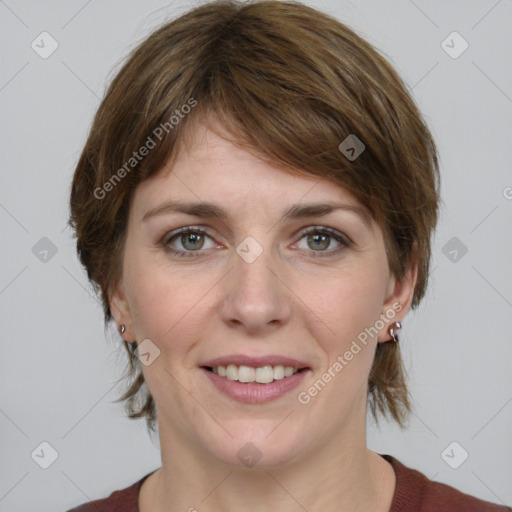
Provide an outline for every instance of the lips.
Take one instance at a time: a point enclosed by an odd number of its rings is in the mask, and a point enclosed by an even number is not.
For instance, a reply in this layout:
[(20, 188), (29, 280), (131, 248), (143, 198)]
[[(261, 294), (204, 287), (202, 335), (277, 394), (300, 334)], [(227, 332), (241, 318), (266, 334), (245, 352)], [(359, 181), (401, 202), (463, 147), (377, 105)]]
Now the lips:
[(301, 382), (310, 374), (310, 370), (299, 371), (291, 376), (265, 384), (262, 384), (254, 382), (244, 383), (234, 380), (230, 380), (226, 378), (205, 369), (201, 367), (201, 371), (206, 378), (214, 387), (224, 395), (237, 401), (252, 404), (261, 404), (281, 398), (300, 385)]
[[(256, 357), (238, 354), (234, 354), (205, 361), (200, 367), (206, 377), (219, 391), (231, 398), (241, 402), (257, 404), (274, 400), (286, 394), (299, 385), (311, 369), (304, 361), (289, 357), (277, 355), (260, 356)], [(270, 375), (270, 370), (277, 372)]]
[(269, 366), (276, 366), (280, 365), (284, 367), (292, 367), (300, 370), (310, 368), (306, 362), (293, 358), (279, 355), (257, 356), (249, 356), (241, 354), (234, 354), (232, 355), (224, 356), (209, 360), (199, 365), (204, 368), (211, 368), (220, 366), (224, 366), (226, 367), (231, 364), (238, 366), (246, 366), (254, 368)]

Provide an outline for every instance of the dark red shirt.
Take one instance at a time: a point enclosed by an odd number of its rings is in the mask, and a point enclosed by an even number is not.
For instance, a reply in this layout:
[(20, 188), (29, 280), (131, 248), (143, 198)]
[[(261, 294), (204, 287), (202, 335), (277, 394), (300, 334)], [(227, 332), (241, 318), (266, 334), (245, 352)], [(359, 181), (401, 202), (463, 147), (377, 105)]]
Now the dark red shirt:
[[(396, 475), (396, 486), (391, 507), (389, 512), (512, 512), (512, 508), (484, 501), (463, 493), (448, 485), (430, 480), (419, 471), (406, 467), (393, 457), (388, 455), (380, 455), (391, 463)], [(145, 479), (153, 473), (149, 473), (140, 480), (125, 489), (115, 491), (107, 498), (86, 503), (67, 512), (140, 512), (138, 506), (138, 498), (141, 486)]]

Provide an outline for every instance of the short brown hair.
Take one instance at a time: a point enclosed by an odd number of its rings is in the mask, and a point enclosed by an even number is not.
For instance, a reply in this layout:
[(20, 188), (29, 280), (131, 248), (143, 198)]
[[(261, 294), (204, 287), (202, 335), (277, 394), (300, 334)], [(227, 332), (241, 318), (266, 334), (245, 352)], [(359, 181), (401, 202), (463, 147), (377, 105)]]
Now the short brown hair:
[[(425, 293), (430, 261), (430, 239), (437, 220), (439, 176), (436, 146), (427, 127), (401, 79), (387, 61), (372, 46), (339, 21), (301, 3), (266, 0), (247, 3), (220, 0), (201, 5), (158, 29), (133, 51), (112, 82), (98, 110), (74, 175), (70, 200), (71, 212), (70, 223), (76, 233), (78, 254), (91, 282), (102, 297), (106, 326), (112, 317), (108, 300), (121, 275), (121, 262), (130, 202), (137, 185), (156, 173), (176, 152), (177, 144), (194, 126), (194, 120), (212, 118), (220, 122), (235, 143), (290, 172), (322, 177), (350, 190), (383, 229), (390, 269), (399, 280), (410, 266), (418, 264), (418, 276), (412, 306), (416, 308)], [(401, 426), (411, 409), (398, 345), (394, 343), (378, 344), (368, 384), (369, 401), (373, 415), (389, 413)], [(130, 418), (145, 417), (149, 428), (155, 430), (156, 414), (154, 399), (146, 388), (140, 364), (127, 342), (123, 342), (129, 358), (128, 375), (133, 380), (122, 397)], [(357, 159), (349, 159), (338, 147), (351, 134), (366, 145)], [(140, 158), (133, 156), (151, 140), (155, 144)]]

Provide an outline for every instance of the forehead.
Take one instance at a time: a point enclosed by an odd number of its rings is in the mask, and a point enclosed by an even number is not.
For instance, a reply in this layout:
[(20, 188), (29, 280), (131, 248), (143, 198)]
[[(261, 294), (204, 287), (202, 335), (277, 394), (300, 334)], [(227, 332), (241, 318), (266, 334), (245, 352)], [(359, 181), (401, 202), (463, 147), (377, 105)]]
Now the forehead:
[(153, 176), (138, 185), (135, 195), (133, 207), (139, 215), (150, 209), (170, 200), (193, 202), (205, 202), (219, 204), (226, 210), (236, 210), (236, 213), (263, 211), (268, 213), (281, 211), (288, 206), (298, 203), (340, 202), (357, 207), (362, 207), (353, 194), (343, 187), (322, 176), (293, 174), (280, 166), (270, 162), (231, 142), (203, 124), (198, 124), (186, 141), (179, 144), (175, 157)]

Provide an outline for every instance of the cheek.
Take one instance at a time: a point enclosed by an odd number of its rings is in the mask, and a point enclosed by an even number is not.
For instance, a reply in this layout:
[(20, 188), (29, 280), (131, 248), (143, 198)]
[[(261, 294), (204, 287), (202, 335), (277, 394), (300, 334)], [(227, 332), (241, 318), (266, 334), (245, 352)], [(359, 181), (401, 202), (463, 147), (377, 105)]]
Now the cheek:
[(206, 292), (215, 285), (215, 280), (204, 273), (197, 275), (160, 264), (148, 264), (152, 260), (146, 255), (140, 254), (132, 257), (126, 266), (127, 293), (129, 297), (131, 314), (136, 336), (138, 340), (149, 338), (160, 347), (175, 352), (182, 351), (188, 339), (197, 339), (201, 331), (201, 318), (204, 313), (204, 307), (207, 303)]
[(310, 287), (307, 303), (318, 318), (329, 336), (324, 336), (324, 349), (329, 352), (330, 360), (334, 352), (339, 353), (348, 349), (357, 336), (367, 328), (374, 325), (380, 314), (385, 294), (386, 279), (386, 271), (375, 265), (359, 269), (347, 269), (334, 278), (326, 279), (323, 287), (315, 286)]
[[(347, 409), (366, 397), (367, 382), (374, 356), (377, 340), (373, 333), (369, 335), (367, 329), (374, 326), (380, 315), (387, 282), (387, 268), (378, 264), (348, 267), (335, 279), (325, 280), (324, 294), (317, 286), (315, 295), (311, 296), (311, 308), (322, 321), (316, 331), (311, 333), (320, 346), (324, 355), (320, 378), (324, 384), (319, 383), (319, 390), (325, 385), (328, 389), (317, 402), (326, 406), (329, 414), (340, 418), (347, 414)], [(342, 395), (345, 399), (340, 401)]]

